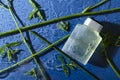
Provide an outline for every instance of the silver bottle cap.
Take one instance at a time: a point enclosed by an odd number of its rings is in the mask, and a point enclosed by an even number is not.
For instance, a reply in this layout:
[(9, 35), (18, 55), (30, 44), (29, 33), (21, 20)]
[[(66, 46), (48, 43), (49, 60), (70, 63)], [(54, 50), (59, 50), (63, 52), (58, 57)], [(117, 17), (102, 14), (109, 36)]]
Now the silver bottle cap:
[(94, 20), (90, 18), (87, 18), (84, 23), (84, 25), (85, 25), (92, 28), (93, 29), (99, 32), (101, 32), (101, 30), (103, 27), (103, 26), (99, 24), (99, 23)]

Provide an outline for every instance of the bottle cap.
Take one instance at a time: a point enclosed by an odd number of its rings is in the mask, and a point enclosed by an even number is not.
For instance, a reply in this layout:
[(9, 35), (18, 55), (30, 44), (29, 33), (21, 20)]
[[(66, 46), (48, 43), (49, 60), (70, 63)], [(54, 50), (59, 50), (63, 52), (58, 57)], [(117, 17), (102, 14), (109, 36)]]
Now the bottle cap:
[(100, 32), (103, 27), (103, 26), (99, 24), (99, 23), (94, 20), (90, 18), (87, 18), (84, 23), (84, 25), (85, 25), (92, 28), (93, 29), (99, 32)]

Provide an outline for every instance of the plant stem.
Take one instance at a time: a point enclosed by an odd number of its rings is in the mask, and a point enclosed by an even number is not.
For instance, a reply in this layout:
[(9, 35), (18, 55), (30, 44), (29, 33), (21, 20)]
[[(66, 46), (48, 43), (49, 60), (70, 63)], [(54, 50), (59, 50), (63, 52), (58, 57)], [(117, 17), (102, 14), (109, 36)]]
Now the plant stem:
[(90, 12), (91, 10), (96, 8), (100, 6), (101, 5), (102, 5), (108, 1), (109, 0), (101, 0), (101, 1), (93, 6), (89, 6), (82, 11), (82, 13)]
[(107, 51), (103, 51), (105, 52), (106, 61), (107, 61), (109, 65), (115, 73), (116, 74), (118, 78), (120, 78), (120, 74), (113, 64), (112, 63), (109, 58), (107, 54)]
[[(65, 54), (65, 53), (55, 46), (52, 46), (53, 49), (59, 52), (64, 56), (67, 58), (68, 58), (74, 62), (78, 67), (79, 68), (84, 72), (86, 73), (91, 77), (96, 80), (98, 80), (98, 78), (94, 75), (84, 68), (78, 63), (72, 59), (72, 58)], [(49, 45), (53, 44), (46, 39), (40, 35), (39, 36), (36, 32), (30, 31), (32, 33), (40, 39), (45, 42)]]
[[(35, 24), (28, 26), (26, 26), (22, 28), (20, 28), (22, 32), (33, 29), (38, 28), (42, 26), (43, 26), (54, 23), (65, 20), (73, 19), (76, 18), (86, 16), (99, 15), (109, 13), (120, 12), (120, 8), (112, 8), (114, 9), (100, 11), (96, 12), (91, 12), (81, 13), (73, 14), (66, 16), (65, 16), (58, 18), (46, 21)], [(19, 33), (19, 30), (17, 29), (15, 30), (11, 30), (6, 32), (2, 32), (0, 35), (0, 37), (10, 36), (11, 35)]]
[(5, 5), (1, 3), (0, 2), (0, 7), (4, 9), (8, 10), (8, 7)]
[(118, 36), (118, 38), (115, 43), (114, 45), (116, 46), (120, 46), (120, 36)]
[[(22, 39), (27, 47), (32, 56), (34, 54), (30, 48), (25, 38), (24, 37), (23, 33), (22, 32), (19, 27), (18, 23), (15, 17), (11, 7), (10, 4), (11, 3), (7, 0), (8, 4), (8, 7), (11, 15), (20, 33), (22, 37)], [(33, 57), (34, 60), (38, 66), (39, 69), (44, 79), (44, 80), (48, 80), (48, 77), (42, 67), (39, 62), (36, 58), (37, 57)]]
[[(45, 52), (45, 51), (51, 48), (52, 48), (52, 46), (56, 45), (63, 41), (69, 37), (69, 34), (65, 36), (64, 37), (59, 39), (59, 40), (48, 46), (39, 51), (32, 55), (18, 62), (17, 63), (10, 66), (1, 70), (0, 69), (0, 74), (10, 70), (28, 61), (32, 59), (34, 59), (32, 58), (39, 55), (40, 56), (47, 54), (43, 52)], [(42, 53), (43, 53), (43, 54), (42, 55)]]
[(95, 80), (99, 80), (99, 78), (98, 78), (93, 74), (83, 67), (78, 64), (77, 64), (74, 62), (73, 62), (75, 65), (87, 74)]
[(90, 7), (90, 10), (94, 9), (94, 8), (98, 7), (103, 4), (107, 2), (108, 1), (110, 0), (100, 0), (102, 1), (98, 3), (93, 6)]

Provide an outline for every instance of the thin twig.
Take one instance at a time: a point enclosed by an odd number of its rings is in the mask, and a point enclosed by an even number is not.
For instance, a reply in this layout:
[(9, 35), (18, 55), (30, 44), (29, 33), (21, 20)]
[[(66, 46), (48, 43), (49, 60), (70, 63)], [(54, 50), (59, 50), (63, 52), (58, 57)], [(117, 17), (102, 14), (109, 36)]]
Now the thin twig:
[(112, 69), (114, 71), (118, 78), (120, 78), (120, 74), (116, 68), (112, 63), (107, 54), (107, 51), (103, 51), (105, 52), (105, 57), (107, 62)]
[[(18, 23), (15, 17), (11, 7), (10, 5), (11, 5), (9, 1), (10, 0), (7, 0), (10, 13), (19, 31), (22, 37), (22, 39), (24, 42), (32, 56), (34, 54), (30, 48), (25, 38), (24, 37), (24, 36), (22, 32), (19, 27)], [(37, 57), (33, 57), (34, 60), (38, 66), (39, 69), (44, 79), (44, 80), (48, 80), (48, 77), (42, 67), (39, 63), (37, 59), (35, 58)]]
[(0, 75), (1, 73), (5, 73), (5, 72), (15, 68), (15, 67), (19, 66), (24, 63), (32, 59), (34, 58), (32, 57), (38, 56), (42, 56), (46, 54), (45, 52), (44, 54), (45, 51), (51, 48), (53, 47), (51, 46), (54, 46), (60, 43), (69, 37), (70, 35), (69, 34), (67, 35), (62, 38), (61, 38), (52, 44), (46, 47), (32, 55), (14, 64), (8, 67), (1, 70), (0, 71)]
[(4, 9), (8, 10), (8, 7), (5, 5), (1, 3), (0, 2), (0, 7)]
[[(103, 14), (110, 13), (120, 12), (120, 8), (115, 8), (108, 10), (104, 10), (96, 12), (89, 12), (83, 13), (73, 14), (66, 16), (65, 16), (58, 18), (46, 21), (38, 23), (28, 26), (26, 26), (22, 28), (20, 28), (22, 32), (27, 31), (33, 29), (38, 28), (42, 26), (43, 26), (54, 23), (65, 20), (68, 20), (80, 17), (86, 16), (99, 15)], [(0, 37), (10, 36), (11, 35), (20, 33), (19, 32), (19, 30), (17, 29), (15, 30), (11, 30), (6, 32), (2, 32), (0, 35)]]
[(102, 5), (108, 1), (110, 0), (101, 0), (101, 1), (93, 6), (89, 6), (82, 11), (82, 13), (90, 12), (92, 10)]
[(98, 3), (93, 6), (91, 6), (90, 10), (91, 8), (91, 10), (102, 5), (108, 1), (110, 0), (100, 0), (102, 1)]

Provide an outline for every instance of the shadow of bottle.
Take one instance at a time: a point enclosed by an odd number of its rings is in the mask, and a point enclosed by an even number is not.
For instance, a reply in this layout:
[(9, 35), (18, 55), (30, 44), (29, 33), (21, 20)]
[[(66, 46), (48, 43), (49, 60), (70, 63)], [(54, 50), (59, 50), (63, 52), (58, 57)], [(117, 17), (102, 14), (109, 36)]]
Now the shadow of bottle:
[[(108, 64), (106, 60), (105, 55), (104, 53), (100, 53), (101, 51), (100, 45), (102, 44), (100, 44), (98, 48), (97, 48), (95, 52), (91, 58), (89, 62), (90, 64), (101, 67), (106, 67)], [(114, 23), (106, 22), (100, 22), (102, 26), (103, 25), (104, 26), (101, 32), (101, 34), (108, 33), (106, 32), (110, 31), (112, 35), (110, 36), (114, 35), (114, 37), (110, 40), (115, 41), (113, 40), (117, 39), (118, 36), (120, 36), (120, 25)], [(115, 65), (113, 61), (113, 57), (115, 56), (117, 51), (119, 47), (111, 46), (110, 45), (107, 49), (107, 54), (113, 65)], [(117, 70), (117, 67), (116, 68)]]

